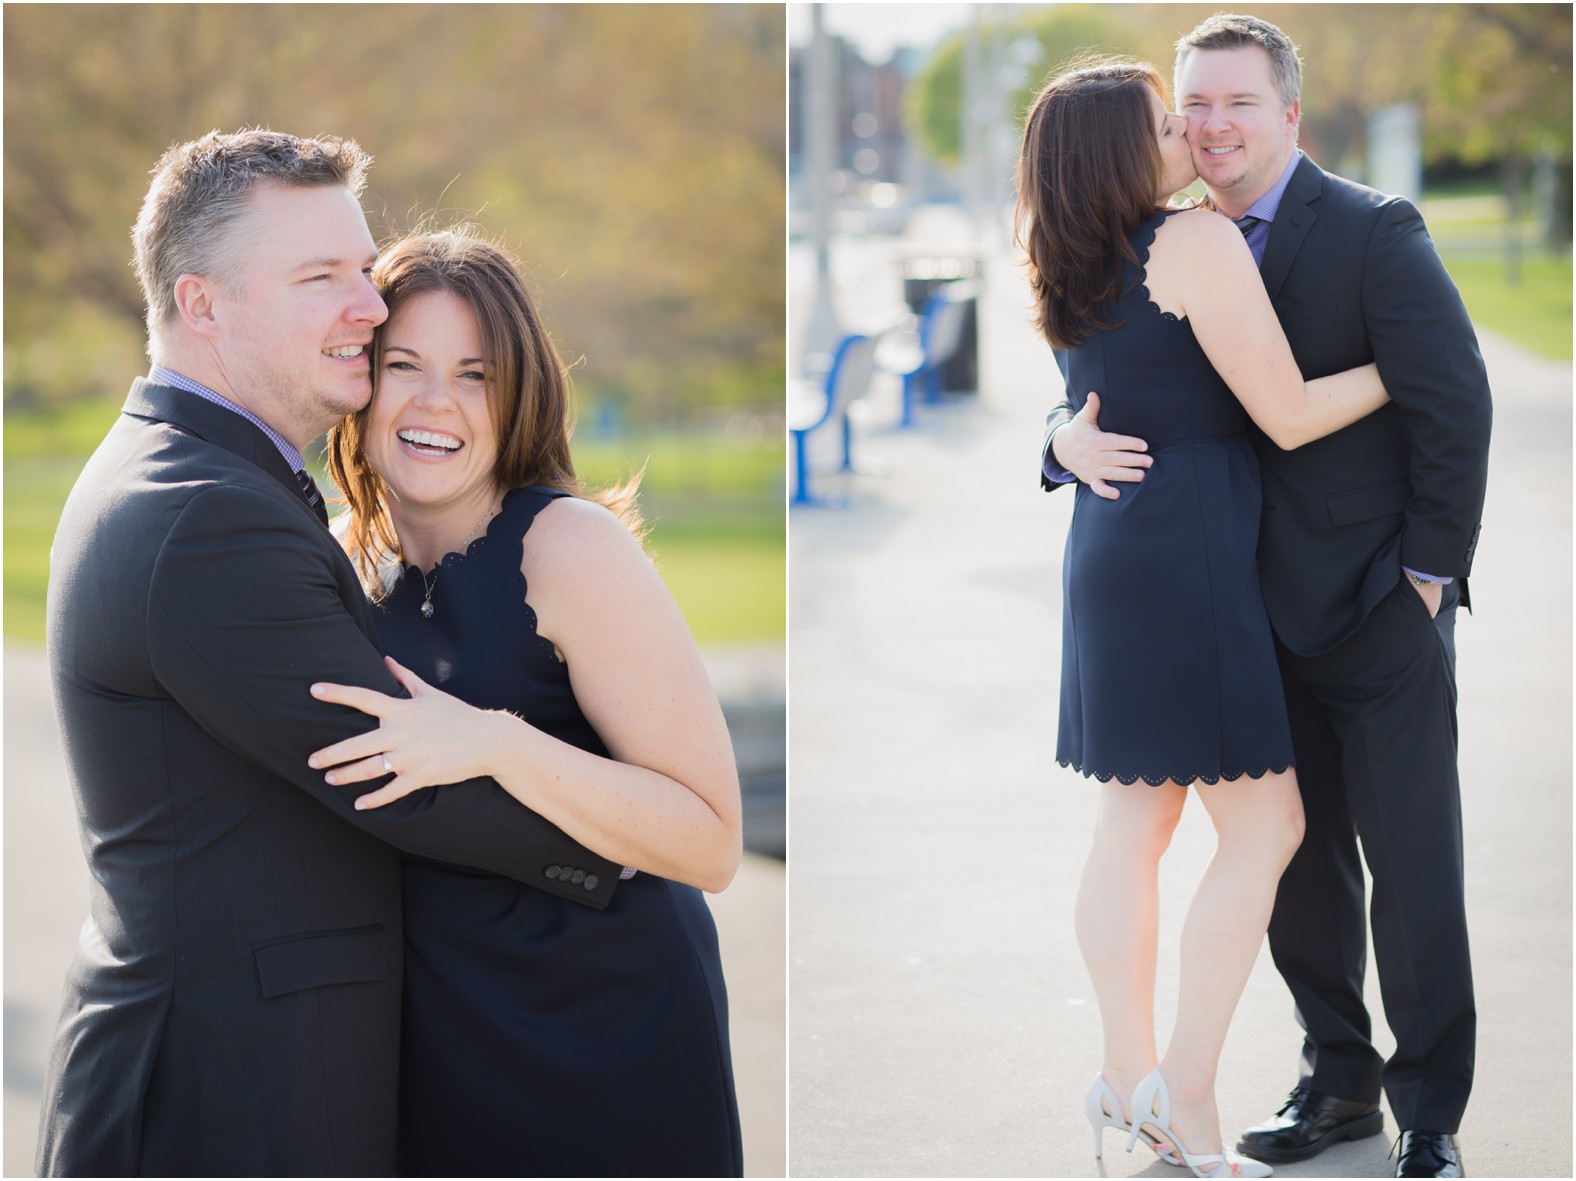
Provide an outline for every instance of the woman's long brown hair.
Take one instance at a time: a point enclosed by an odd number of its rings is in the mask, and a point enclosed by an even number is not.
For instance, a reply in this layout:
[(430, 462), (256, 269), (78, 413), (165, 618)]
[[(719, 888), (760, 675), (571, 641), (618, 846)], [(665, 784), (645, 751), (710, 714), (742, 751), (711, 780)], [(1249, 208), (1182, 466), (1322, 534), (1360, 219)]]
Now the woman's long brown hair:
[[(539, 484), (590, 499), (612, 510), (638, 538), (645, 532), (635, 501), (639, 475), (622, 485), (596, 491), (583, 487), (575, 473), (569, 449), (572, 421), (568, 375), (529, 295), (518, 266), (502, 248), (462, 229), (405, 237), (380, 254), (372, 276), (392, 315), (406, 299), (432, 292), (449, 292), (466, 302), (476, 318), (490, 376), (489, 404), (499, 443), (494, 475), (503, 490)], [(327, 442), (328, 471), (352, 511), (344, 543), (365, 585), (374, 596), (381, 591), (381, 567), (402, 555), (386, 506), (388, 488), (367, 461), (365, 447), (370, 405), (331, 428)], [(371, 362), (375, 392), (382, 366), (383, 334), (380, 329), (374, 340)]]
[(1038, 328), (1053, 347), (1073, 347), (1097, 331), (1116, 327), (1109, 308), (1121, 295), (1119, 257), (1138, 267), (1140, 261), (1128, 237), (1141, 221), (1155, 214), (1162, 164), (1154, 128), (1150, 94), (1167, 95), (1163, 81), (1155, 66), (1131, 58), (1084, 60), (1043, 86), (1028, 110), (1017, 173), (1016, 241), (1027, 254)]

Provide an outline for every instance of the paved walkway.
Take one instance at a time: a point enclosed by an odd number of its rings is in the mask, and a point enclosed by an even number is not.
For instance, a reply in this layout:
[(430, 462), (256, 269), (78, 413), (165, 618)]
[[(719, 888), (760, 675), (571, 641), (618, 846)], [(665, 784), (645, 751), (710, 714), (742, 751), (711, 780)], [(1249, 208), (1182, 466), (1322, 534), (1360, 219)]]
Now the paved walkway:
[[(1072, 497), (1039, 493), (1035, 479), (1044, 415), (1060, 387), (1047, 349), (1029, 334), (1023, 277), (992, 250), (981, 312), (983, 394), (923, 413), (917, 430), (895, 431), (894, 387), (857, 439), (856, 457), (885, 476), (821, 477), (820, 489), (847, 496), (847, 508), (794, 510), (790, 530), (791, 835), (790, 1158), (796, 1176), (1091, 1176), (1094, 1165), (1080, 1099), (1100, 1060), (1098, 1014), (1072, 932), (1073, 904), (1097, 793), (1054, 761), (1060, 622), (1060, 562)], [(1472, 587), (1479, 612), (1457, 628), (1468, 890), (1480, 1018), (1475, 1097), (1461, 1134), (1471, 1176), (1571, 1176), (1571, 372), (1490, 337), (1483, 342), (1497, 401), (1491, 488)], [(1225, 1050), (1218, 1091), (1224, 1126), (1234, 1131), (1271, 1114), (1294, 1082), (1300, 1039), (1288, 996), (1265, 952), (1251, 977)], [(862, 241), (838, 257), (838, 308), (851, 327), (896, 305), (895, 256), (967, 245), (956, 226), (935, 214), (902, 242)], [(1185, 903), (1214, 847), (1206, 816), (1191, 803), (1164, 864), (1158, 1020), (1163, 1038), (1173, 1018), (1179, 933)], [(1385, 1134), (1279, 1170), (1283, 1176), (1388, 1176), (1394, 1127), (1388, 1114)], [(1175, 1177), (1167, 1165), (1120, 1152), (1113, 1133), (1106, 1142), (1112, 1174)], [(1370, 1007), (1382, 1027), (1382, 1008), (1371, 978)]]
[[(4, 1176), (32, 1176), (43, 1069), (64, 977), (87, 906), (86, 873), (47, 688), (42, 651), (8, 642), (4, 649)], [(749, 853), (729, 890), (708, 898), (719, 930), (730, 997), (730, 1025), (748, 1176), (782, 1176), (785, 1169), (785, 867), (781, 860)], [(703, 653), (720, 696), (759, 711), (783, 695), (781, 648), (764, 647)]]

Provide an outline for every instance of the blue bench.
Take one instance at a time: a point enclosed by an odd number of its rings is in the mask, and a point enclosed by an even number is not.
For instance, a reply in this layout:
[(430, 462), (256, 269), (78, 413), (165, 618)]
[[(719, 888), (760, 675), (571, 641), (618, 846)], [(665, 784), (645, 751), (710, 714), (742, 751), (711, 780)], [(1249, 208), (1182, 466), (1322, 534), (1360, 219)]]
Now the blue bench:
[(798, 505), (826, 503), (810, 493), (807, 451), (808, 436), (833, 418), (839, 419), (842, 436), (842, 471), (853, 471), (849, 407), (867, 392), (875, 369), (875, 355), (879, 335), (848, 334), (838, 342), (823, 381), (817, 382), (797, 382), (790, 386), (788, 404), (788, 423), (794, 446), (794, 485), (791, 502)]

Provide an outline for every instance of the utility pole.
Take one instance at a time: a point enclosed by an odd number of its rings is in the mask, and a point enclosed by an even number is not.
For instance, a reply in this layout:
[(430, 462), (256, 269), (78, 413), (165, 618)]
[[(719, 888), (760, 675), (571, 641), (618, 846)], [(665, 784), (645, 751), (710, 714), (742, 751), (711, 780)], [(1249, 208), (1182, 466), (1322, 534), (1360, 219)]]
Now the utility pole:
[(829, 256), (832, 223), (831, 180), (835, 165), (836, 134), (835, 115), (839, 71), (832, 57), (833, 46), (824, 28), (822, 3), (812, 5), (812, 42), (807, 74), (807, 177), (811, 192), (815, 270), (813, 304), (797, 360), (800, 374), (806, 373), (806, 358), (830, 353), (842, 332), (832, 299)]

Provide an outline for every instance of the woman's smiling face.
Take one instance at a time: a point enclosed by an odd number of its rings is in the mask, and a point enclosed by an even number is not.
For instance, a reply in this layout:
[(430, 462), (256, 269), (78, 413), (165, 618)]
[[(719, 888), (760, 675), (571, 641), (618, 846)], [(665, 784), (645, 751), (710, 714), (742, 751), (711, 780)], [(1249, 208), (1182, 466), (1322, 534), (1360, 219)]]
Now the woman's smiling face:
[(465, 301), (449, 291), (432, 291), (409, 297), (398, 304), (381, 330), (381, 363), (366, 433), (366, 457), (399, 503), (430, 509), (477, 506), (477, 512), (495, 497), (498, 438), (491, 410), (490, 373), (476, 316)]

